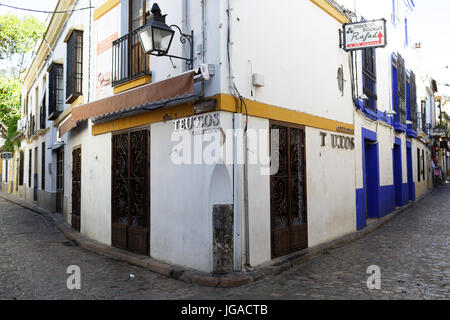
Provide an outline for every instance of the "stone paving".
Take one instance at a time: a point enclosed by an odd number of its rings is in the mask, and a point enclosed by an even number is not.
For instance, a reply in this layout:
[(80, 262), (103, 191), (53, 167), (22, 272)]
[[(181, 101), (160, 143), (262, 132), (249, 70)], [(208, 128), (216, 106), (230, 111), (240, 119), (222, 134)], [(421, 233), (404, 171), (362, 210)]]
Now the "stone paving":
[[(437, 188), (434, 192), (386, 225), (365, 237), (338, 249), (322, 254), (276, 276), (267, 278), (245, 286), (231, 289), (201, 287), (168, 278), (150, 271), (105, 257), (75, 246), (44, 218), (32, 212), (0, 198), (0, 299), (450, 299), (450, 184)], [(67, 277), (66, 270), (69, 265), (78, 265), (81, 269), (81, 290), (69, 290), (66, 286)], [(381, 270), (381, 290), (369, 290), (365, 283), (369, 276), (366, 271), (369, 265), (378, 265)]]

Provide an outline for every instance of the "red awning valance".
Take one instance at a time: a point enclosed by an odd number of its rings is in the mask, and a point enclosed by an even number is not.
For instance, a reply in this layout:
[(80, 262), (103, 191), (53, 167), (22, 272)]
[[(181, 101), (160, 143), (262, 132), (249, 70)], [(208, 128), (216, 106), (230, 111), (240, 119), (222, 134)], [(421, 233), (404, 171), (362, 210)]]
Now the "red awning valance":
[(63, 123), (59, 128), (59, 135), (60, 137), (76, 126), (79, 121), (86, 120), (95, 117), (103, 116), (135, 108), (142, 105), (156, 103), (160, 101), (170, 101), (188, 95), (194, 94), (194, 70), (159, 82), (149, 84), (103, 99), (84, 104), (73, 108), (70, 118)]

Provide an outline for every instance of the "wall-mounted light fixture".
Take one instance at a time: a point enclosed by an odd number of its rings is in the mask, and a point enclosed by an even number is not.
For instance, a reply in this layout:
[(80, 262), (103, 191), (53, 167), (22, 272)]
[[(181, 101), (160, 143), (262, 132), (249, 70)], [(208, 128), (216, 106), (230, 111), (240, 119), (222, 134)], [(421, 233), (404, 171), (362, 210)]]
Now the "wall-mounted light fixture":
[[(163, 56), (185, 60), (189, 70), (193, 69), (193, 41), (194, 35), (192, 30), (190, 34), (184, 34), (177, 25), (172, 25), (168, 26), (165, 22), (166, 15), (162, 15), (159, 7), (157, 3), (154, 3), (151, 10), (152, 16), (146, 25), (139, 32), (140, 41), (145, 53), (157, 56)], [(187, 41), (190, 46), (190, 57), (188, 58), (176, 56), (168, 54), (175, 32), (172, 28), (176, 28), (180, 34), (180, 42), (184, 45)]]
[(385, 111), (386, 116), (390, 116), (391, 117), (395, 115), (397, 113), (393, 110), (389, 110)]
[(362, 93), (359, 97), (360, 100), (364, 100), (364, 101), (369, 99), (367, 95), (363, 93), (363, 95)]

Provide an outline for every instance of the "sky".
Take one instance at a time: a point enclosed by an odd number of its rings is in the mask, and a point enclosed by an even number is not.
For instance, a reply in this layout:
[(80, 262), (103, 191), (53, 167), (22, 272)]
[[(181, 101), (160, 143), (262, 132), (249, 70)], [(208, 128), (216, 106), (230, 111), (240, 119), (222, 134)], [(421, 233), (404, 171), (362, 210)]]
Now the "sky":
[(418, 50), (421, 58), (430, 75), (441, 84), (440, 88), (445, 94), (450, 95), (450, 87), (443, 86), (444, 83), (450, 84), (450, 0), (414, 0), (416, 8), (415, 13), (410, 30), (410, 37), (416, 42), (422, 42), (422, 48)]
[[(440, 88), (445, 94), (450, 96), (450, 87), (442, 85), (446, 83), (450, 84), (450, 36), (448, 35), (450, 31), (450, 0), (413, 0), (415, 5), (414, 14), (409, 29), (409, 35), (413, 42), (421, 42), (422, 46), (419, 52), (419, 54), (429, 74), (441, 84)], [(57, 0), (0, 0), (0, 4), (5, 4), (33, 9), (53, 11), (57, 3)], [(41, 20), (46, 20), (47, 14), (41, 13), (35, 13), (11, 9), (0, 6), (0, 14), (12, 12), (20, 16), (33, 15)], [(309, 1), (307, 0), (280, 0), (283, 1)], [(380, 0), (383, 1), (392, 1), (390, 0)]]
[[(12, 6), (25, 8), (38, 10), (49, 11), (53, 11), (57, 3), (57, 0), (0, 0), (0, 4), (10, 5)], [(0, 6), (0, 14), (13, 13), (21, 17), (28, 15), (32, 15), (44, 22), (48, 14), (44, 13), (38, 13), (12, 9), (6, 7)]]

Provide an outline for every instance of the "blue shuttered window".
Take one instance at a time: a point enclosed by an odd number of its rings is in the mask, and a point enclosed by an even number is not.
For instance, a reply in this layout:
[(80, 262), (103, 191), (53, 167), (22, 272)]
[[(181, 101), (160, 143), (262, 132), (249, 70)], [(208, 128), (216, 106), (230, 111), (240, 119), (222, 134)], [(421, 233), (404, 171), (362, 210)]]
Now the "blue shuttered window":
[(394, 122), (398, 124), (406, 124), (406, 94), (405, 68), (405, 64), (403, 59), (400, 54), (394, 55), (393, 53), (392, 58), (392, 94), (394, 110), (396, 112)]

